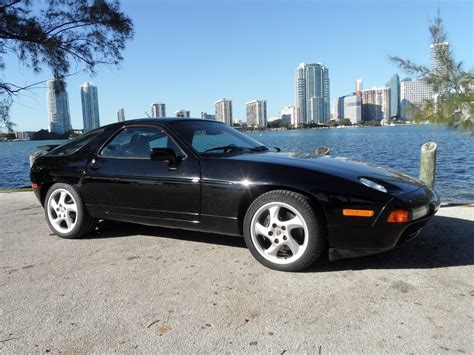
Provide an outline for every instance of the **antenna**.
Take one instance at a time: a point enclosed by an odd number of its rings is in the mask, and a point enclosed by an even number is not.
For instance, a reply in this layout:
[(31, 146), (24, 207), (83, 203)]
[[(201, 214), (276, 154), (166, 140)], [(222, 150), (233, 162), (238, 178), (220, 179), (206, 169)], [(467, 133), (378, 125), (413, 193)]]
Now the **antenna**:
[(151, 118), (151, 116), (145, 111), (146, 116), (149, 118)]

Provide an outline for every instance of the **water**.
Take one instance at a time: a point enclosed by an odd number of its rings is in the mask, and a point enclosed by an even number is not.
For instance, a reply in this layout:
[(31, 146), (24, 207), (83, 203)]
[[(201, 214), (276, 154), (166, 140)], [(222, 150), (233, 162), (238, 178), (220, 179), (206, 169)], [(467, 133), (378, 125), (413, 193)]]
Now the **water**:
[(48, 141), (26, 141), (4, 142), (0, 142), (0, 188), (12, 188), (28, 186), (30, 185), (29, 174), (29, 156), (36, 151), (38, 146), (53, 144), (60, 144), (66, 141), (63, 140), (52, 140)]
[[(435, 188), (440, 194), (443, 202), (455, 202), (474, 203), (474, 136), (469, 133), (464, 133), (439, 126), (423, 125), (421, 126), (408, 126), (330, 129), (250, 132), (248, 134), (267, 146), (276, 146), (286, 151), (302, 151), (313, 152), (317, 147), (328, 146), (332, 155), (348, 157), (394, 168), (413, 176), (418, 176), (421, 144), (432, 140), (438, 144), (436, 183)], [(62, 141), (28, 141), (24, 142), (0, 142), (0, 188), (20, 187), (29, 185), (29, 155), (35, 151), (38, 145), (57, 144)]]
[(376, 127), (370, 128), (353, 128), (254, 132), (248, 134), (267, 146), (272, 147), (276, 146), (286, 151), (304, 151), (313, 152), (317, 148), (323, 146), (329, 147), (331, 155), (348, 157), (377, 164), (383, 166), (394, 168), (415, 177), (419, 176), (419, 165), (421, 145), (429, 141), (436, 142), (438, 146), (437, 157), (437, 166), (435, 188), (441, 196), (443, 202), (457, 202), (474, 203), (474, 135), (470, 133), (464, 133), (439, 126), (427, 125), (413, 126)]

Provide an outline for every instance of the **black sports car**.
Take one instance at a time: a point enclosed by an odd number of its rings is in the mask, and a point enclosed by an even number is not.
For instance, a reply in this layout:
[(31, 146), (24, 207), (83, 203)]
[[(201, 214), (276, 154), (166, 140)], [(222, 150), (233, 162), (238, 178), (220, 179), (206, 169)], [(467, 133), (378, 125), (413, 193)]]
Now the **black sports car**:
[(247, 246), (257, 260), (270, 268), (287, 271), (300, 271), (315, 261), (328, 246), (330, 260), (366, 255), (386, 251), (415, 236), (439, 208), (440, 202), (436, 193), (418, 180), (396, 171), (346, 159), (300, 153), (290, 153), (267, 147), (223, 123), (200, 119), (159, 118), (135, 120), (108, 125), (87, 133), (69, 142), (37, 154), (31, 168), (32, 187), (44, 208), (47, 222), (54, 233), (63, 238), (79, 238), (91, 232), (99, 219), (114, 220), (231, 235), (243, 235)]

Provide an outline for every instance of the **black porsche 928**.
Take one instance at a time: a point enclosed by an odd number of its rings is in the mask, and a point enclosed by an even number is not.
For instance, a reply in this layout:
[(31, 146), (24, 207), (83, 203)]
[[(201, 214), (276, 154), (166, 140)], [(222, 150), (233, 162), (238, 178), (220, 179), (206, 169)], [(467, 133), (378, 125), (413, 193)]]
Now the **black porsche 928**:
[(54, 233), (63, 238), (80, 238), (93, 231), (99, 220), (114, 220), (220, 234), (244, 236), (247, 247), (259, 262), (273, 269), (288, 271), (303, 270), (315, 261), (323, 252), (329, 250), (329, 260), (373, 254), (389, 250), (414, 237), (436, 212), (440, 204), (437, 194), (418, 180), (396, 171), (346, 159), (300, 153), (281, 152), (264, 146), (255, 140), (223, 123), (200, 119), (163, 118), (134, 120), (108, 125), (89, 132), (71, 141), (35, 155), (31, 170), (32, 188), (44, 208), (47, 222)]

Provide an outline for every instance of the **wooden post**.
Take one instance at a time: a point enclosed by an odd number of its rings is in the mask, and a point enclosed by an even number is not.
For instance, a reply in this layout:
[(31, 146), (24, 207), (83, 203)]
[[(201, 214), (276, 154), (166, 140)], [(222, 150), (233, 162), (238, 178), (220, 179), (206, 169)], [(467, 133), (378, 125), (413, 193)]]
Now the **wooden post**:
[(420, 168), (420, 174), (419, 176), (421, 181), (431, 188), (435, 187), (434, 186), (435, 180), (436, 162), (436, 158), (437, 144), (433, 142), (429, 142), (422, 145), (421, 149)]
[(315, 152), (316, 155), (328, 155), (330, 151), (328, 147), (327, 146), (323, 146), (321, 147), (316, 149)]

